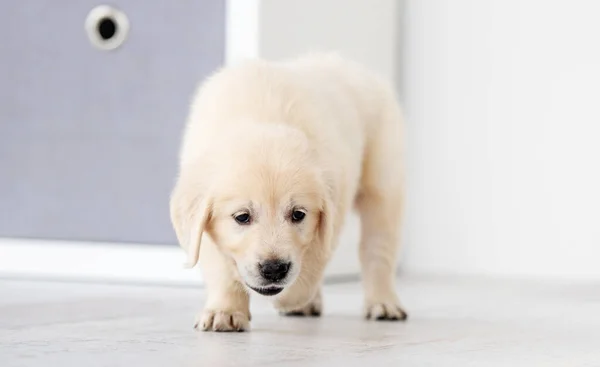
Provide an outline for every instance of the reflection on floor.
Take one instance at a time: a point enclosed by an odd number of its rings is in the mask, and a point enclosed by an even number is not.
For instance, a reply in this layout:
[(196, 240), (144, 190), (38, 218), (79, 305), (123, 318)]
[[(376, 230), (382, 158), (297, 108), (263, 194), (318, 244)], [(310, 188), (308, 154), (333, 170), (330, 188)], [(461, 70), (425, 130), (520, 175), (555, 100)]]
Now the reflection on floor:
[(253, 299), (253, 330), (247, 333), (199, 333), (192, 330), (193, 315), (202, 305), (203, 291), (191, 288), (146, 287), (0, 280), (0, 363), (1, 367), (74, 366), (136, 366), (332, 366), (335, 362), (349, 366), (573, 366), (600, 365), (600, 283), (542, 282), (445, 277), (400, 279), (399, 290), (410, 319), (405, 323), (367, 322), (360, 317), (362, 302), (359, 284), (333, 285), (325, 287), (325, 314), (317, 319), (285, 318), (277, 315), (263, 299)]

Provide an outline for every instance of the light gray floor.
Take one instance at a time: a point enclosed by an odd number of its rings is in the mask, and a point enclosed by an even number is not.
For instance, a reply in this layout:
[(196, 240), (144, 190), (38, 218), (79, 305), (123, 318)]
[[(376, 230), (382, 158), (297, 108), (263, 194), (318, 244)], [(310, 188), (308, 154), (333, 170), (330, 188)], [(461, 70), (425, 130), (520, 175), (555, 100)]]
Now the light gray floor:
[(197, 289), (6, 281), (0, 281), (0, 367), (107, 366), (332, 366), (336, 361), (351, 366), (600, 366), (600, 283), (562, 283), (490, 280), (469, 278), (410, 278), (400, 280), (401, 295), (410, 316), (406, 323), (379, 323), (363, 321), (360, 316), (362, 300), (358, 284), (328, 286), (325, 290), (325, 315), (319, 319), (284, 318), (279, 316), (262, 300), (255, 300), (253, 306), (253, 331), (246, 333), (222, 334), (193, 332), (192, 327), (193, 316), (201, 305), (202, 291)]

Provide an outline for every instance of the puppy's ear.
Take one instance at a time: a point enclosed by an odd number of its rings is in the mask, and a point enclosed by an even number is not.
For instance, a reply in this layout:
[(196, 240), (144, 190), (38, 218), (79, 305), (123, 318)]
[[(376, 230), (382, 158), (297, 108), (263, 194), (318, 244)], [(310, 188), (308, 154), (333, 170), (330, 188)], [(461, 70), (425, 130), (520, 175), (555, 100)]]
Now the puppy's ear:
[(321, 245), (327, 252), (331, 251), (335, 228), (335, 209), (332, 200), (327, 197), (322, 199), (322, 206), (320, 214), (318, 231), (319, 233), (319, 240), (321, 241)]
[(318, 231), (318, 235), (321, 249), (325, 250), (327, 256), (329, 256), (333, 246), (332, 245), (339, 220), (336, 216), (337, 215), (334, 197), (334, 182), (333, 175), (329, 170), (324, 170), (317, 173), (317, 185), (321, 203)]
[(170, 213), (171, 221), (180, 245), (187, 253), (188, 258), (185, 267), (190, 268), (194, 267), (198, 261), (202, 236), (206, 226), (210, 219), (212, 208), (211, 201), (206, 197), (201, 196), (201, 194), (193, 189), (187, 188), (179, 182), (173, 191), (170, 201)]

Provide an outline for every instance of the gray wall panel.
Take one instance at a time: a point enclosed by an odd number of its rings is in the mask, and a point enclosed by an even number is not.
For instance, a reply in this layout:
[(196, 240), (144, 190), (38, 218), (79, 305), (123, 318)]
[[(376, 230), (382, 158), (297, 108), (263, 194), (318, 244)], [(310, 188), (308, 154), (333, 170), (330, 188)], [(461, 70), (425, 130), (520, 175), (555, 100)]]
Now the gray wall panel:
[(90, 45), (83, 27), (87, 13), (99, 3), (88, 0), (77, 1), (57, 0), (15, 1), (0, 2), (0, 24), (10, 32), (0, 43), (0, 236), (80, 240), (155, 243), (175, 243), (168, 216), (168, 197), (175, 174), (178, 145), (190, 98), (196, 83), (224, 61), (225, 2), (219, 0), (155, 1), (129, 0), (115, 3), (129, 16), (131, 27), (129, 37), (121, 48), (111, 51), (100, 51)]

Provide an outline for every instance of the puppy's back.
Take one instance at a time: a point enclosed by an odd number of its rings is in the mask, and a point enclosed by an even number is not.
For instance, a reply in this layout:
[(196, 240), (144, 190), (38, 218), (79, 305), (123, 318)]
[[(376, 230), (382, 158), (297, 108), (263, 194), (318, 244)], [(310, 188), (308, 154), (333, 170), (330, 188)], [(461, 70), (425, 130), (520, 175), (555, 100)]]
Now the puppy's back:
[(235, 129), (237, 125), (249, 122), (256, 123), (292, 125), (302, 131), (319, 146), (326, 144), (331, 145), (334, 140), (341, 154), (349, 154), (358, 162), (366, 144), (381, 128), (381, 114), (386, 112), (395, 101), (395, 95), (389, 83), (367, 68), (335, 53), (314, 53), (283, 61), (250, 60), (237, 65), (222, 68), (202, 83), (193, 99), (182, 147), (182, 156), (191, 154), (184, 152), (202, 147), (202, 142), (212, 140), (215, 134), (228, 129)]

